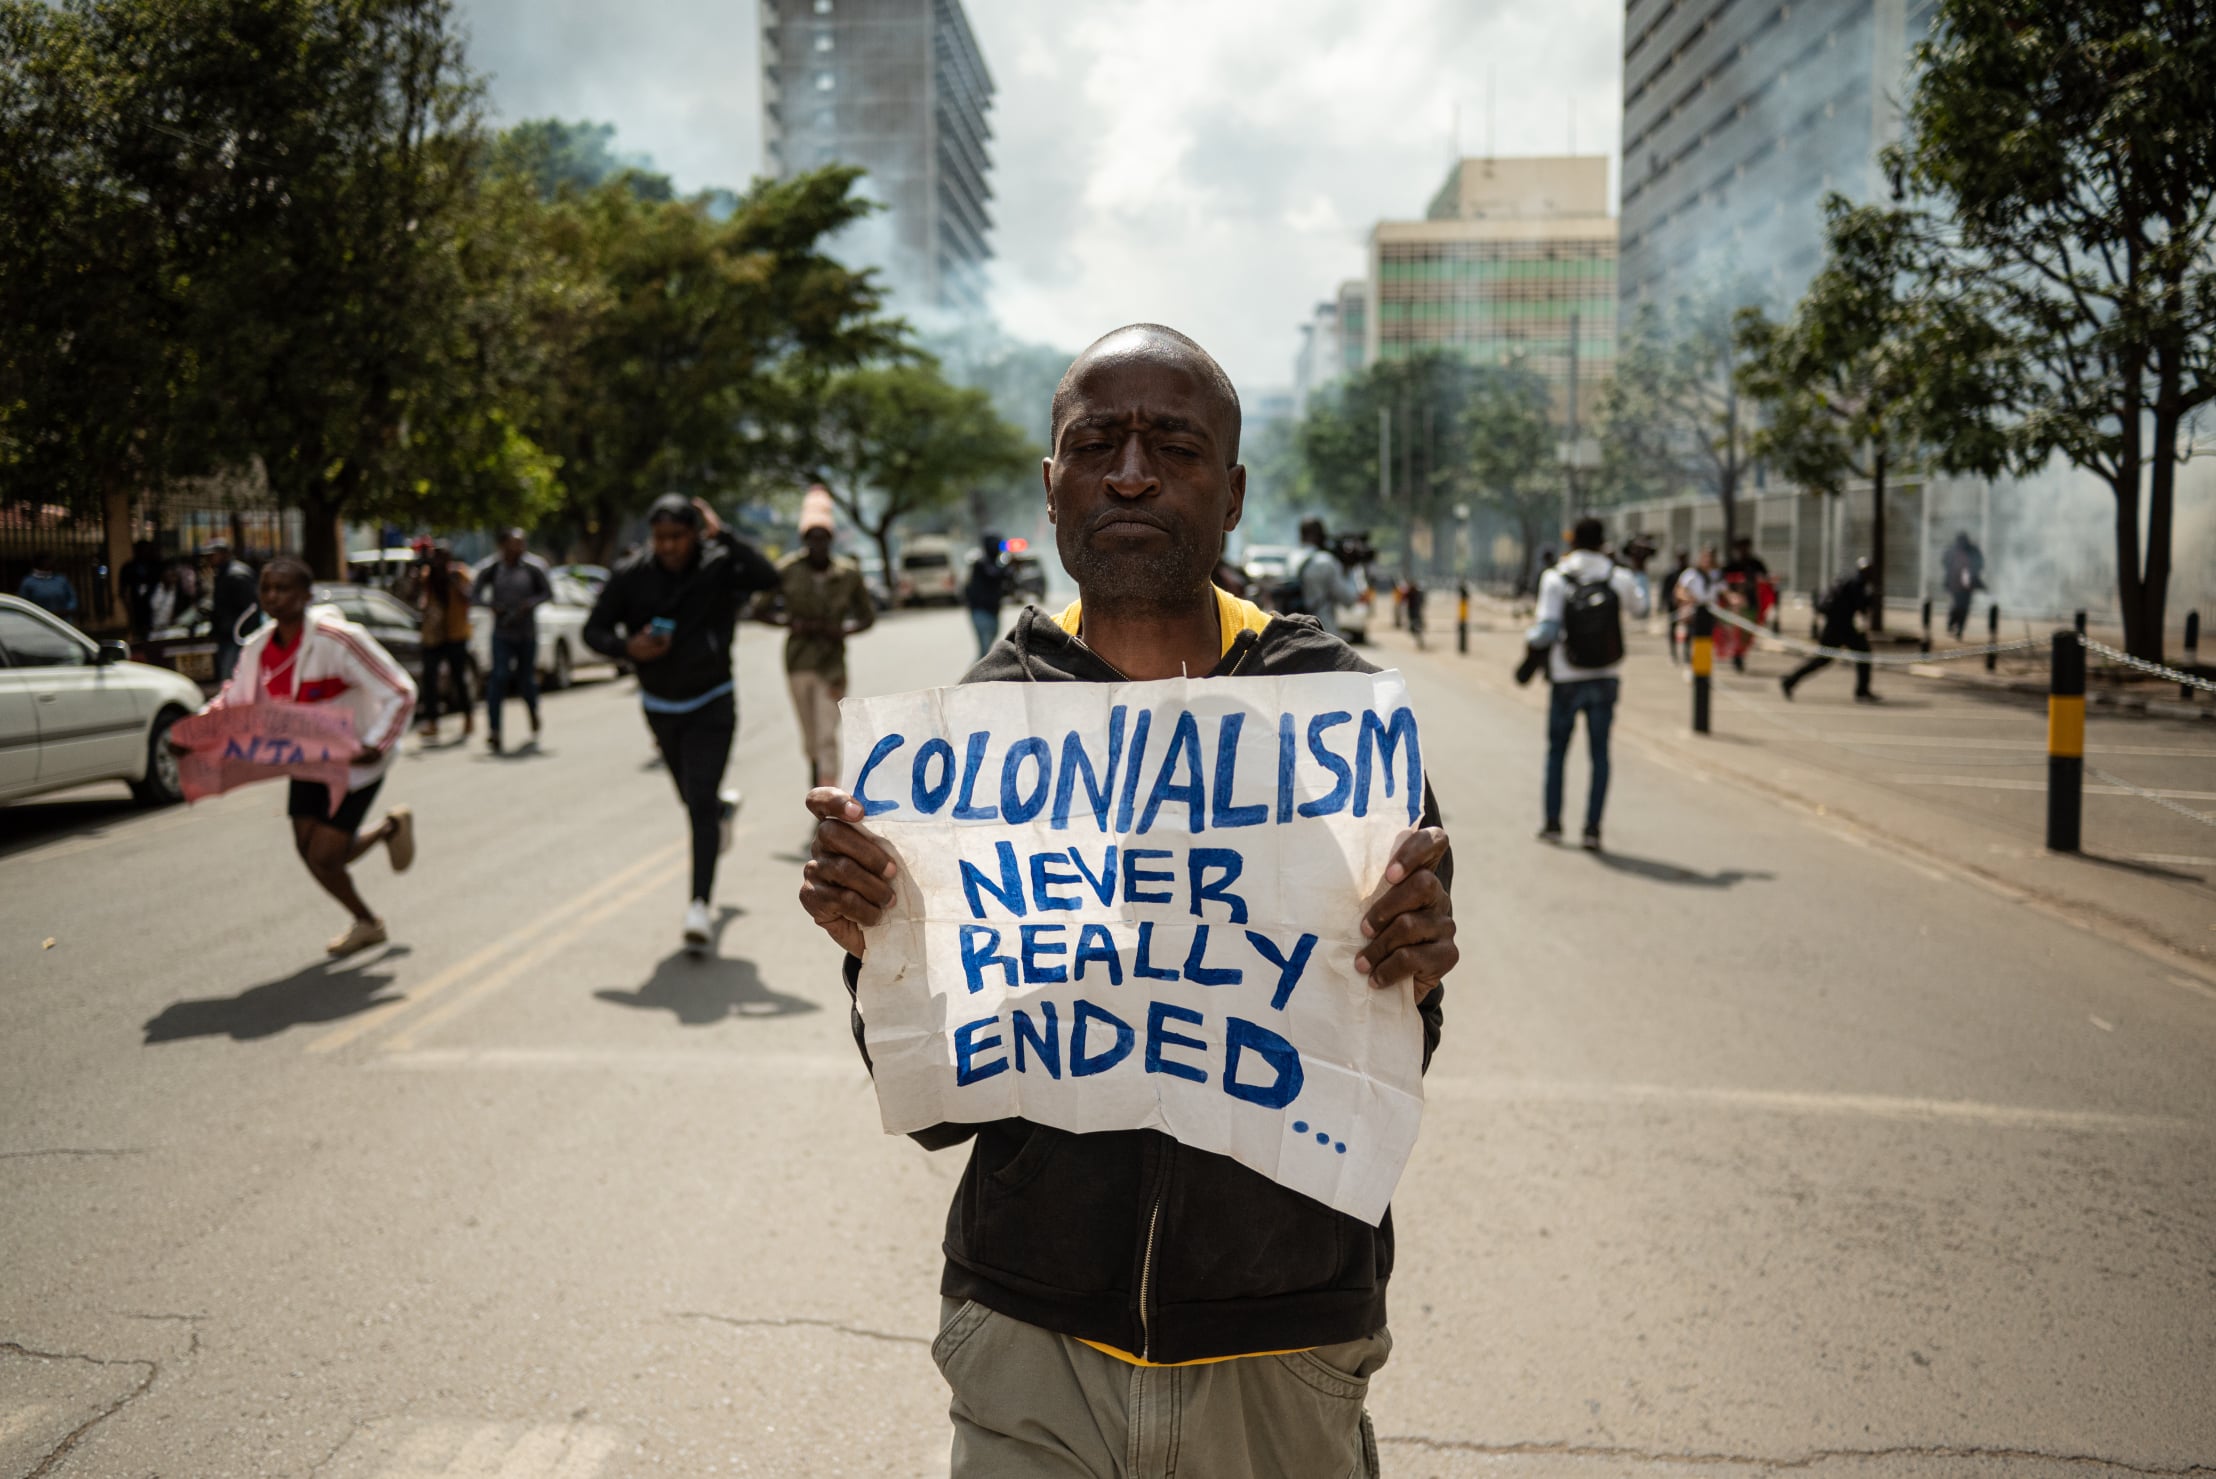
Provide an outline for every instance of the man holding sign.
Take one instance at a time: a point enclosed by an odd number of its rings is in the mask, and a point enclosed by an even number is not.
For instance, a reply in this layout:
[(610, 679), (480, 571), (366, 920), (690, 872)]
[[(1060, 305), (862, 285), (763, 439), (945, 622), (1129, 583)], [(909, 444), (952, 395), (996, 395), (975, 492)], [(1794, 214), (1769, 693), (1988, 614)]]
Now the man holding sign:
[(1029, 609), (956, 689), (847, 704), (848, 789), (816, 788), (807, 803), (819, 822), (800, 900), (847, 954), (857, 1033), (888, 1123), (933, 1148), (974, 1141), (945, 1236), (944, 1321), (933, 1353), (952, 1389), (956, 1477), (1036, 1475), (1374, 1475), (1377, 1454), (1362, 1407), (1369, 1375), (1384, 1362), (1393, 1230), (1384, 1202), (1413, 1137), (1422, 1070), (1439, 1038), (1443, 977), (1456, 961), (1447, 839), (1422, 779), (1415, 727), (1400, 687), (1306, 617), (1272, 617), (1211, 585), (1210, 572), (1244, 505), (1237, 396), (1217, 362), (1180, 333), (1143, 324), (1111, 333), (1079, 356), (1056, 391), (1044, 481), (1059, 551), (1081, 598), (1056, 617)]

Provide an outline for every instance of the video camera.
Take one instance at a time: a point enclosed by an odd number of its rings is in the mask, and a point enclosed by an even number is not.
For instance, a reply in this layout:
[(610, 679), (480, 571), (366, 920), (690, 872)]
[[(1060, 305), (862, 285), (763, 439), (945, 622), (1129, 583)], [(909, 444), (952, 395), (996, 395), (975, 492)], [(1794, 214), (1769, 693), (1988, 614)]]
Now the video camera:
[(1616, 555), (1618, 562), (1636, 570), (1643, 571), (1645, 564), (1659, 551), (1652, 535), (1642, 532), (1633, 534), (1619, 546)]
[(1330, 537), (1329, 548), (1343, 569), (1351, 572), (1368, 566), (1378, 559), (1377, 551), (1371, 542), (1367, 530), (1341, 532)]

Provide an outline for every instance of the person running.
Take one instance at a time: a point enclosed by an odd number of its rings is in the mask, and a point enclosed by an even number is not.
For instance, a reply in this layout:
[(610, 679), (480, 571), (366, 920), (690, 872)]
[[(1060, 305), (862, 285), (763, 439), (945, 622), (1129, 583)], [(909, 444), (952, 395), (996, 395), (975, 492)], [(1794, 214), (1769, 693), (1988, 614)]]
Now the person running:
[(583, 638), (594, 650), (636, 666), (645, 718), (690, 822), (692, 857), (689, 900), (681, 932), (686, 948), (704, 951), (713, 937), (710, 907), (718, 855), (729, 843), (728, 827), (740, 799), (721, 785), (738, 722), (732, 665), (734, 634), (739, 612), (757, 593), (780, 588), (780, 574), (756, 548), (728, 531), (705, 501), (668, 493), (649, 508), (650, 544), (615, 569), (589, 615)]
[[(939, 1365), (952, 1390), (952, 1479), (1052, 1474), (1067, 1479), (1161, 1479), (1168, 1475), (1335, 1479), (1377, 1474), (1376, 1445), (1362, 1401), (1392, 1346), (1385, 1319), (1394, 1230), (1339, 1213), (1235, 1162), (1149, 1129), (1076, 1135), (1020, 1118), (981, 1124), (940, 1124), (914, 1136), (929, 1149), (974, 1142), (945, 1234)], [(1059, 551), (1080, 598), (1057, 615), (1027, 608), (964, 682), (1126, 682), (1178, 677), (1376, 671), (1309, 616), (1273, 616), (1209, 583), (1223, 537), (1240, 522), (1245, 492), (1236, 390), (1215, 360), (1182, 333), (1138, 324), (1099, 339), (1068, 370), (1054, 396), (1044, 482)], [(1444, 975), (1456, 964), (1449, 842), (1427, 787), (1421, 824), (1403, 835), (1366, 916), (1367, 879), (1345, 892), (1346, 930), (1368, 941), (1352, 962), (1376, 990), (1410, 991), (1421, 1018), (1425, 1063), (1440, 1037)], [(807, 800), (818, 825), (800, 898), (806, 913), (847, 951), (845, 984), (855, 990), (865, 935), (895, 898), (893, 858), (859, 826), (864, 808), (843, 790), (819, 787)], [(856, 1040), (867, 1063), (866, 1025), (855, 1015)]]
[(279, 555), (262, 568), (258, 588), (259, 607), (268, 619), (241, 645), (234, 674), (208, 707), (214, 709), (277, 702), (335, 705), (351, 714), (359, 747), (349, 771), (347, 792), (333, 812), (325, 783), (291, 780), (287, 808), (298, 854), (317, 883), (354, 916), (349, 930), (329, 942), (326, 952), (339, 958), (387, 941), (387, 926), (362, 898), (350, 876), (349, 866), (375, 846), (385, 845), (394, 872), (407, 871), (416, 856), (414, 818), (409, 806), (394, 806), (374, 828), (361, 827), (377, 796), (414, 707), (417, 689), (397, 662), (364, 628), (345, 619), (335, 606), (311, 604), (312, 574), (303, 560)]
[(534, 745), (541, 733), (537, 668), (536, 608), (552, 598), (551, 582), (543, 563), (528, 553), (525, 532), (513, 527), (501, 534), (498, 557), (478, 571), (471, 591), (474, 602), (492, 607), (495, 624), (491, 639), (491, 670), (487, 677), (486, 690), (490, 752), (503, 754), (502, 719), (506, 696), (512, 684), (526, 705)]
[(215, 643), (215, 677), (218, 683), (226, 682), (234, 675), (246, 629), (258, 622), (257, 579), (251, 567), (233, 557), (228, 541), (219, 537), (207, 541), (202, 550), (208, 576), (211, 630)]
[[(1869, 559), (1865, 556), (1816, 605), (1823, 622), (1819, 638), (1821, 646), (1867, 654), (1872, 650), (1867, 636), (1857, 625), (1857, 619), (1875, 606), (1873, 573)], [(1791, 701), (1799, 682), (1833, 662), (1833, 657), (1819, 653), (1779, 681), (1785, 698)], [(1880, 700), (1871, 690), (1871, 663), (1864, 657), (1854, 659), (1855, 675), (1855, 701), (1871, 704)]]
[(464, 726), (461, 737), (464, 742), (474, 733), (474, 708), (470, 693), (470, 593), (445, 543), (434, 544), (429, 553), (418, 599), (421, 611), (420, 638), (422, 654), (421, 717), (417, 732), (424, 740), (436, 743), (442, 706), (442, 669), (451, 674)]
[(1965, 635), (1975, 592), (1984, 589), (1984, 555), (1967, 531), (1959, 531), (1943, 558), (1944, 575), (1949, 595), (1949, 608), (1946, 626), (1950, 636), (1960, 641)]
[(798, 527), (804, 548), (784, 556), (777, 564), (781, 585), (781, 610), (775, 609), (769, 592), (757, 599), (756, 619), (788, 629), (784, 655), (788, 680), (810, 773), (809, 787), (836, 784), (840, 773), (839, 704), (847, 692), (846, 639), (873, 626), (876, 611), (857, 563), (832, 555), (835, 529), (833, 504), (827, 491), (813, 487), (804, 499)]
[(980, 658), (991, 648), (1000, 631), (998, 611), (1013, 591), (1013, 570), (1005, 555), (1000, 536), (988, 533), (982, 536), (979, 553), (971, 563), (964, 587), (964, 603), (970, 618)]
[(1586, 717), (1591, 774), (1581, 843), (1588, 851), (1600, 851), (1602, 819), (1611, 772), (1609, 743), (1625, 648), (1622, 620), (1627, 609), (1635, 620), (1647, 616), (1648, 594), (1643, 576), (1602, 554), (1605, 531), (1600, 519), (1585, 516), (1575, 523), (1570, 553), (1540, 576), (1535, 617), (1535, 647), (1544, 647), (1551, 686), (1541, 840), (1561, 841), (1567, 755), (1579, 713)]

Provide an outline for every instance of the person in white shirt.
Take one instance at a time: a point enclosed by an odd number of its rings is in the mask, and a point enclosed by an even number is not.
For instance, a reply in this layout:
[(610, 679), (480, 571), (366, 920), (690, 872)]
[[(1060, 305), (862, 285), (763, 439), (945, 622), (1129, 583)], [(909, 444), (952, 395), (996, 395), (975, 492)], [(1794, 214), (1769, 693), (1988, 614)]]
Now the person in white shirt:
[(1587, 517), (1576, 522), (1570, 552), (1540, 577), (1533, 645), (1548, 645), (1547, 666), (1551, 685), (1542, 841), (1561, 840), (1565, 761), (1578, 714), (1586, 715), (1591, 771), (1582, 840), (1586, 850), (1600, 850), (1602, 817), (1610, 775), (1609, 740), (1624, 654), (1623, 617), (1644, 618), (1650, 598), (1644, 577), (1602, 553), (1605, 531), (1597, 518)]
[(1714, 601), (1725, 588), (1723, 575), (1719, 567), (1719, 554), (1714, 544), (1701, 547), (1694, 565), (1681, 573), (1671, 594), (1677, 621), (1681, 626), (1689, 622), (1693, 611), (1700, 606)]
[(1305, 548), (1294, 570), (1300, 587), (1300, 609), (1313, 617), (1326, 633), (1336, 636), (1342, 635), (1335, 618), (1338, 606), (1352, 604), (1361, 598), (1362, 588), (1346, 571), (1330, 546), (1326, 527), (1320, 519), (1308, 518), (1300, 525), (1300, 533)]

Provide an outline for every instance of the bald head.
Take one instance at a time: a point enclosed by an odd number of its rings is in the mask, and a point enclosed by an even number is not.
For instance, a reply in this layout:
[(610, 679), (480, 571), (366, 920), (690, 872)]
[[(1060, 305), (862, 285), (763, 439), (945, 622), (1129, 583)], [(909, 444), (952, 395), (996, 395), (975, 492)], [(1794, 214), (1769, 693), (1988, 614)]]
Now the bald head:
[(1224, 369), (1206, 350), (1186, 335), (1160, 324), (1142, 323), (1120, 327), (1100, 337), (1078, 355), (1059, 382), (1051, 404), (1050, 444), (1059, 442), (1061, 432), (1077, 401), (1079, 388), (1089, 371), (1114, 366), (1148, 364), (1173, 368), (1191, 376), (1198, 383), (1214, 416), (1217, 446), (1223, 451), (1226, 467), (1237, 463), (1241, 416), (1238, 394)]

